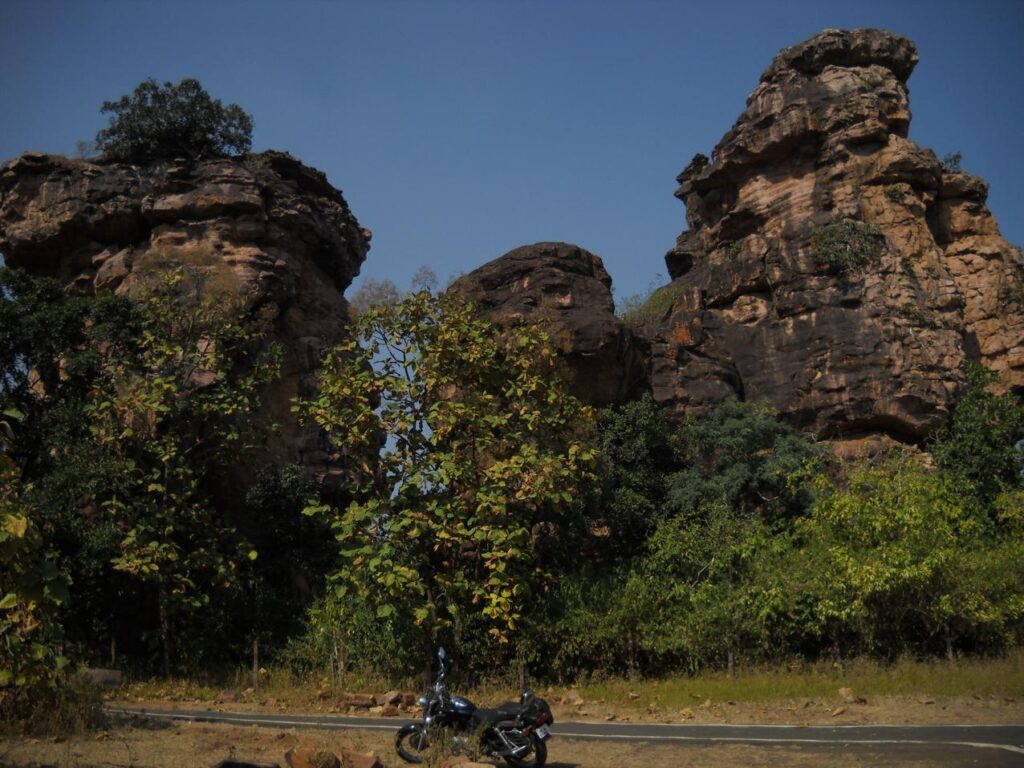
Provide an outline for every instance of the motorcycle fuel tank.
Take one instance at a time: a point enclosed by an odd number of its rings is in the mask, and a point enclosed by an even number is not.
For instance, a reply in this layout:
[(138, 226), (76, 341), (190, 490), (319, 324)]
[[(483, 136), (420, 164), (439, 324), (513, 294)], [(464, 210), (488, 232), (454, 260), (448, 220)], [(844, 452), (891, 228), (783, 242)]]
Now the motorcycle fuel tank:
[(453, 696), (450, 700), (451, 705), (455, 711), (461, 715), (470, 715), (477, 707), (471, 702), (463, 697)]

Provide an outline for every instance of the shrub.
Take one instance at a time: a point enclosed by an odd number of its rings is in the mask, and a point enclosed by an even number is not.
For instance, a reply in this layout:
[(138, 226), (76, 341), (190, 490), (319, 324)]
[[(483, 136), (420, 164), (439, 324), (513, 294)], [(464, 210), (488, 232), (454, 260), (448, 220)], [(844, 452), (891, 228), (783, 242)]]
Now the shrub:
[(815, 229), (811, 237), (811, 251), (814, 258), (839, 273), (848, 274), (876, 260), (882, 252), (884, 238), (880, 230), (874, 225), (845, 218)]
[(885, 188), (884, 193), (886, 198), (891, 202), (898, 203), (904, 199), (904, 191), (899, 185), (890, 185)]
[(632, 297), (627, 300), (627, 307), (622, 314), (622, 321), (628, 325), (637, 325), (652, 320), (660, 319), (671, 309), (675, 301), (686, 287), (683, 283), (672, 283), (655, 289), (641, 302)]
[(942, 170), (946, 173), (956, 173), (961, 172), (962, 153), (959, 152), (947, 153), (942, 159), (941, 164)]
[(940, 468), (967, 481), (976, 496), (984, 503), (992, 502), (1002, 490), (1021, 485), (1019, 441), (1024, 440), (1024, 407), (1013, 394), (994, 394), (989, 388), (997, 380), (994, 372), (976, 363), (969, 363), (967, 369), (967, 386), (956, 406), (952, 419), (933, 445), (933, 453)]
[(103, 102), (101, 113), (112, 113), (109, 126), (96, 134), (96, 148), (112, 159), (127, 160), (147, 160), (184, 155), (188, 157), (228, 156), (247, 153), (251, 147), (252, 117), (235, 104), (224, 106), (219, 100), (211, 98), (197, 80), (186, 78), (175, 85), (167, 81), (161, 85), (151, 78), (139, 84), (133, 92), (115, 101)]

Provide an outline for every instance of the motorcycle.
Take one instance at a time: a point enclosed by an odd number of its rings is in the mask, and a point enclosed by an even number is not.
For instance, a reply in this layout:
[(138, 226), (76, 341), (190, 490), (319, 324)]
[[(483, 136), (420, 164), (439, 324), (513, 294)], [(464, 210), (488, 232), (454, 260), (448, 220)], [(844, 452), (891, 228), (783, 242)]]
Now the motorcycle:
[(513, 768), (543, 768), (547, 757), (547, 742), (551, 737), (550, 726), (554, 721), (549, 705), (528, 689), (523, 691), (518, 702), (509, 702), (494, 708), (479, 708), (467, 699), (449, 694), (445, 685), (447, 671), (444, 647), (438, 650), (439, 669), (435, 683), (418, 701), (424, 711), (422, 721), (403, 725), (396, 734), (396, 751), (402, 759), (411, 763), (421, 763), (433, 745), (440, 743), (454, 754), (480, 755), (490, 757), (501, 757)]

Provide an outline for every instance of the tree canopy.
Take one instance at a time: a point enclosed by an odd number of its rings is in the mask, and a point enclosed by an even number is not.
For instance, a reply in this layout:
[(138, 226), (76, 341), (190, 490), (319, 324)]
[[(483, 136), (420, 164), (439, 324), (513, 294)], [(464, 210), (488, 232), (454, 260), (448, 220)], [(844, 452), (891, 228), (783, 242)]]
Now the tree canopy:
[[(586, 441), (592, 414), (567, 393), (555, 371), (555, 355), (544, 333), (532, 326), (502, 329), (478, 317), (459, 298), (420, 291), (397, 303), (372, 306), (357, 320), (354, 337), (328, 353), (320, 381), (322, 394), (301, 406), (347, 452), (360, 496), (345, 509), (317, 508), (332, 519), (343, 563), (333, 577), (340, 595), (353, 589), (373, 592), (381, 618), (407, 611), (432, 639), (441, 631), (479, 615), (487, 618), (491, 636), (503, 642), (518, 628), (529, 589), (541, 571), (543, 538), (557, 535), (557, 523), (567, 512), (596, 452)], [(372, 452), (383, 442), (379, 463), (360, 459), (360, 451)]]
[(111, 113), (109, 127), (98, 131), (95, 142), (97, 149), (116, 160), (145, 160), (179, 156), (194, 157), (216, 157), (243, 154), (250, 150), (253, 125), (252, 117), (236, 104), (223, 105), (219, 99), (212, 98), (196, 79), (186, 78), (175, 84), (168, 82), (161, 84), (151, 78), (139, 84), (132, 93), (102, 104), (101, 113)]

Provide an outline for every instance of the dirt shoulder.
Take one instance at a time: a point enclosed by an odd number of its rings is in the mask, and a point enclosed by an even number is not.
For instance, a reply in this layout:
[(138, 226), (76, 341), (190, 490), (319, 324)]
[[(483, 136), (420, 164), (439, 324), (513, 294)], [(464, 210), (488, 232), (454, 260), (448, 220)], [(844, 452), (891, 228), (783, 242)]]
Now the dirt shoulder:
[[(183, 722), (172, 726), (151, 721), (140, 725), (125, 724), (96, 734), (66, 739), (0, 739), (0, 765), (13, 767), (52, 766), (83, 768), (186, 768), (192, 766), (209, 767), (226, 758), (284, 765), (284, 753), (293, 746), (301, 745), (338, 751), (343, 747), (379, 755), (387, 768), (405, 766), (394, 754), (393, 735), (387, 731), (325, 731), (226, 726)], [(865, 749), (838, 745), (822, 749), (802, 749), (788, 746), (704, 745), (653, 745), (583, 741), (557, 738), (550, 743), (548, 768), (619, 768), (636, 764), (649, 768), (731, 768), (737, 765), (780, 768), (805, 768), (833, 763), (852, 768), (871, 766), (875, 768), (931, 768), (939, 766), (1003, 766), (1000, 756), (989, 750), (949, 747), (907, 749), (890, 747)]]

